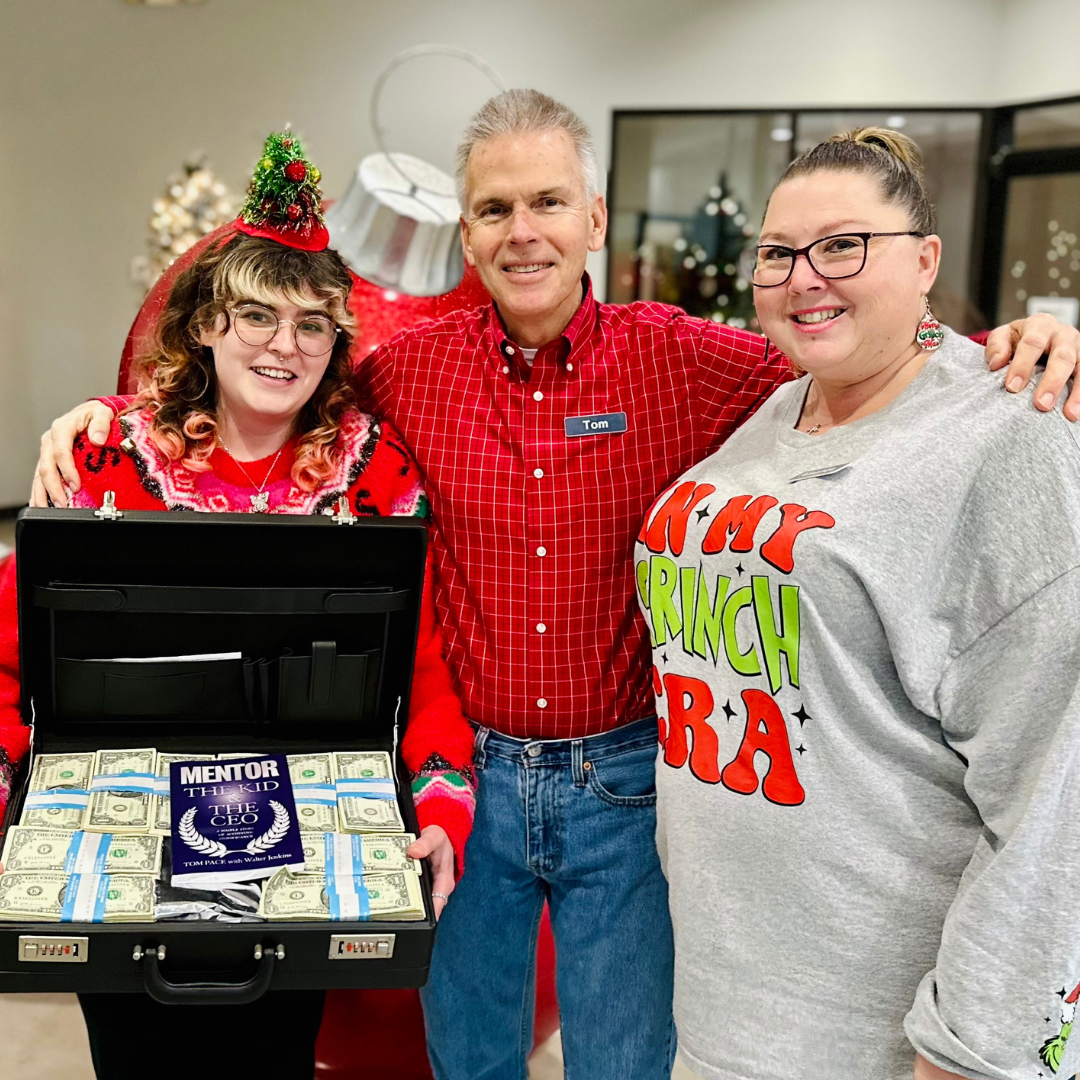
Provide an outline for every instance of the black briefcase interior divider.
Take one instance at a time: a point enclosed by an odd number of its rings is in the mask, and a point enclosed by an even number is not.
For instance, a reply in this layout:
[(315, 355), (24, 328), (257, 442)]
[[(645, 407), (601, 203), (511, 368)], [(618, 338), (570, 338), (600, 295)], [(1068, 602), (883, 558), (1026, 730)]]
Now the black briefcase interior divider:
[[(406, 771), (397, 751), (408, 713), (427, 541), (426, 526), (416, 519), (134, 512), (119, 509), (117, 518), (88, 510), (24, 510), (16, 523), (23, 720), (34, 723), (33, 754), (153, 745), (166, 753), (279, 752), (380, 749), (395, 753), (399, 801), (408, 831), (419, 832)], [(75, 924), (0, 922), (0, 992), (145, 992), (170, 1003), (244, 1003), (269, 989), (417, 987), (426, 980), (434, 932), (428, 867), (421, 879), (427, 917), (417, 922)], [(3, 831), (19, 821), (32, 759), (29, 754), (18, 769)], [(131, 663), (118, 659), (240, 653), (236, 659)]]

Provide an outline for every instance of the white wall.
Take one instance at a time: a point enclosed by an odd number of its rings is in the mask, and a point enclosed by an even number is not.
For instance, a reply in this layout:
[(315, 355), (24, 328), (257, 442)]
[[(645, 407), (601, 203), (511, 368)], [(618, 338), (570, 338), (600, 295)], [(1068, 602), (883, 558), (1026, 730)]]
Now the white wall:
[[(140, 298), (128, 279), (129, 259), (143, 251), (150, 203), (192, 150), (206, 149), (216, 172), (233, 190), (242, 190), (265, 134), (289, 120), (306, 139), (328, 195), (341, 194), (359, 157), (374, 149), (366, 103), (378, 72), (397, 50), (433, 40), (474, 49), (496, 66), (511, 85), (535, 85), (570, 103), (593, 126), (606, 161), (613, 107), (988, 103), (1011, 98), (1080, 91), (1080, 73), (1072, 63), (1047, 64), (1046, 57), (1077, 53), (1080, 19), (1075, 0), (634, 0), (215, 0), (177, 8), (132, 6), (119, 0), (0, 0), (0, 122), (5, 136), (0, 163), (0, 507), (24, 500), (38, 434), (53, 416), (78, 400), (113, 388), (120, 347)], [(456, 131), (489, 91), (483, 78), (446, 60), (403, 67), (388, 85), (385, 116), (396, 149), (412, 150), (448, 167)]]

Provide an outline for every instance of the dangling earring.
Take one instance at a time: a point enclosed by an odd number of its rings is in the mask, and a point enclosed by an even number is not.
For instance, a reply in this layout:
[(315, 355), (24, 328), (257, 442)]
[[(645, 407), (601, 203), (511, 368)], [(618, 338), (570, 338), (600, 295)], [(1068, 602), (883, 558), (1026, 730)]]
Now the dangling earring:
[(930, 308), (928, 298), (924, 297), (926, 308), (925, 313), (918, 327), (915, 340), (921, 349), (927, 352), (932, 352), (940, 346), (944, 338), (944, 334), (941, 325), (933, 314)]

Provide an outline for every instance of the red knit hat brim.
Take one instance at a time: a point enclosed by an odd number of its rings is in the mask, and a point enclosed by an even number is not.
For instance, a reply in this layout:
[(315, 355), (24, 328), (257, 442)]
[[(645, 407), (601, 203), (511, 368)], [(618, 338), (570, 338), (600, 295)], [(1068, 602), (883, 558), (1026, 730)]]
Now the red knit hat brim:
[(258, 225), (250, 225), (240, 215), (233, 224), (236, 229), (250, 236), (266, 238), (296, 249), (313, 252), (324, 251), (329, 245), (329, 233), (323, 224), (317, 224), (309, 228), (279, 228), (269, 223)]

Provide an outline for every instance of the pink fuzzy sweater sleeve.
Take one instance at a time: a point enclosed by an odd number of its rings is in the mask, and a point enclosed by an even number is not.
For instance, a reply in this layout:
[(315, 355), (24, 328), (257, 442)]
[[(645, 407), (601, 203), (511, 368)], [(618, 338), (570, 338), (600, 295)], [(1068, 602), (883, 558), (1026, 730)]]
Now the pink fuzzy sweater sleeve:
[(13, 770), (28, 750), (30, 742), (30, 729), (23, 724), (20, 712), (21, 695), (20, 687), (15, 559), (13, 555), (0, 562), (0, 815), (6, 806), (10, 791)]

